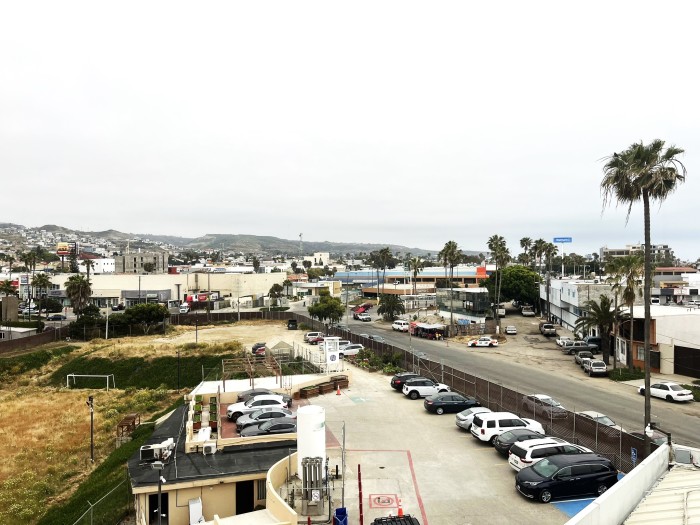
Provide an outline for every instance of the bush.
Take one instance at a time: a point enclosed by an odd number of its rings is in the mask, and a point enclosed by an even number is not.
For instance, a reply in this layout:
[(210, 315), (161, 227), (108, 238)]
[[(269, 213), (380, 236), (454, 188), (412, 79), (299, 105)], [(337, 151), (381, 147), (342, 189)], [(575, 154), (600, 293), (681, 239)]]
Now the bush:
[(619, 369), (610, 370), (608, 375), (611, 380), (624, 382), (625, 381), (635, 380), (644, 378), (644, 373), (640, 368), (635, 368), (631, 371), (627, 368), (617, 368)]
[(681, 386), (689, 390), (693, 393), (693, 397), (694, 401), (700, 401), (700, 386), (698, 386), (698, 381), (693, 381), (693, 384), (682, 384)]

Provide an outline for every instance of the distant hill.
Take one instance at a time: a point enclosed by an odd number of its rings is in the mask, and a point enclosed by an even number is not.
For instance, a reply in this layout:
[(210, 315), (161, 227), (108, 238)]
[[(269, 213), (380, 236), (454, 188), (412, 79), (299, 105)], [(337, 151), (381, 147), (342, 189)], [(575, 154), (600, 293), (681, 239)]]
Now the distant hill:
[[(27, 230), (44, 230), (52, 233), (106, 239), (120, 245), (130, 241), (132, 246), (144, 246), (144, 240), (171, 245), (184, 250), (221, 250), (248, 253), (261, 253), (295, 255), (299, 253), (299, 241), (279, 238), (271, 236), (261, 236), (242, 234), (207, 234), (197, 238), (190, 238), (166, 235), (125, 233), (114, 230), (98, 231), (93, 232), (74, 230), (56, 225), (45, 225)], [(337, 255), (366, 253), (388, 247), (395, 253), (399, 252), (403, 254), (410, 253), (418, 256), (435, 255), (438, 251), (392, 244), (381, 244), (303, 240), (303, 253), (326, 252)], [(25, 228), (24, 226), (8, 223), (0, 223), (0, 228)], [(464, 250), (464, 254), (475, 255), (480, 251)]]

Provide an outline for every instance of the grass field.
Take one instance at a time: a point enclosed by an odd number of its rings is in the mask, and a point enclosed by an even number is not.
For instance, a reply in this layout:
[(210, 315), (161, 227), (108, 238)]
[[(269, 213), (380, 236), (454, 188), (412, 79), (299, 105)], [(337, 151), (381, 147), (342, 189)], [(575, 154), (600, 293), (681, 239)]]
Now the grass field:
[[(136, 433), (132, 442), (116, 449), (116, 426), (126, 413), (141, 413), (142, 422), (181, 402), (182, 394), (201, 382), (202, 374), (219, 368), (222, 358), (243, 352), (243, 344), (250, 344), (269, 330), (269, 323), (258, 322), (223, 328), (199, 327), (199, 345), (192, 342), (191, 330), (179, 326), (172, 334), (76, 344), (52, 344), (23, 355), (0, 360), (0, 455), (0, 523), (31, 524), (71, 524), (87, 507), (87, 501), (95, 501), (125, 477), (125, 461), (150, 434), (152, 426), (145, 425)], [(114, 374), (117, 388), (106, 392), (104, 380), (81, 379), (78, 388), (66, 388), (67, 373), (86, 374)], [(90, 394), (94, 397), (94, 413), (95, 464), (90, 462), (90, 415), (85, 402)], [(181, 392), (177, 392), (178, 350)]]

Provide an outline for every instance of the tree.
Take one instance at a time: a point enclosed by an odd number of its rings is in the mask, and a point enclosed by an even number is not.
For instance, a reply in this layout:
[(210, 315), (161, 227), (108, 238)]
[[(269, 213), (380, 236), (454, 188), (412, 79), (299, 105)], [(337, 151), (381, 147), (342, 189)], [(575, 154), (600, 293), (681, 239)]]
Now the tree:
[(312, 265), (311, 261), (305, 260), (302, 263), (303, 266), (306, 272), (310, 269)]
[(254, 273), (258, 273), (260, 268), (260, 262), (256, 256), (254, 256), (252, 260), (253, 267), (254, 269)]
[[(523, 250), (522, 255), (522, 261), (525, 265), (529, 264), (530, 254), (530, 250), (532, 246), (533, 242), (531, 238), (527, 237), (520, 238), (520, 245)], [(519, 258), (520, 260), (520, 255)]]
[(36, 293), (38, 289), (39, 303), (39, 313), (38, 318), (40, 321), (41, 317), (42, 304), (46, 295), (47, 291), (50, 287), (52, 283), (49, 277), (45, 273), (41, 272), (32, 277), (32, 285)]
[(80, 318), (82, 311), (87, 305), (92, 293), (92, 292), (89, 282), (80, 274), (69, 277), (65, 284), (66, 290), (66, 294), (72, 305), (74, 312)]
[[(603, 209), (614, 199), (619, 204), (628, 205), (627, 222), (633, 205), (641, 200), (643, 204), (644, 226), (644, 328), (645, 406), (644, 427), (651, 423), (650, 374), (651, 342), (651, 296), (652, 270), (650, 212), (650, 201), (655, 200), (661, 203), (675, 190), (678, 184), (684, 182), (687, 171), (678, 158), (685, 151), (675, 146), (666, 147), (664, 140), (656, 139), (649, 144), (635, 143), (620, 153), (614, 153), (607, 158), (603, 170), (604, 175), (601, 185), (603, 196)], [(645, 453), (650, 451), (650, 441), (645, 437)]]
[(601, 295), (599, 301), (591, 300), (585, 302), (584, 306), (587, 310), (586, 315), (579, 317), (576, 321), (575, 326), (576, 330), (585, 334), (592, 328), (596, 328), (601, 338), (601, 348), (604, 362), (609, 365), (610, 345), (610, 336), (617, 314), (613, 306), (611, 299), (606, 295)]
[(541, 273), (541, 262), (547, 243), (547, 242), (540, 238), (535, 241), (532, 246), (532, 252), (533, 260), (537, 261), (537, 267), (538, 273)]
[(331, 297), (328, 290), (321, 290), (319, 294), (320, 296), (319, 301), (315, 304), (308, 307), (308, 311), (312, 318), (317, 318), (323, 322), (328, 319), (333, 323), (337, 322), (341, 319), (345, 312), (344, 304), (337, 298)]
[(630, 370), (633, 368), (633, 355), (632, 355), (634, 328), (634, 304), (638, 295), (642, 295), (643, 291), (639, 284), (643, 277), (644, 261), (642, 256), (634, 254), (615, 259), (614, 267), (624, 280), (624, 287), (621, 292), (622, 303), (629, 308), (629, 350), (627, 356), (627, 364)]
[(417, 293), (417, 277), (419, 273), (423, 270), (425, 262), (419, 257), (412, 257), (407, 261), (407, 265), (408, 269), (412, 272), (413, 280), (413, 294), (416, 295)]
[[(80, 263), (86, 268), (87, 280), (89, 284), (90, 282), (90, 273), (92, 269), (93, 269), (95, 264), (93, 260), (89, 259), (85, 259)], [(148, 270), (146, 270), (146, 265), (149, 264), (152, 266), (152, 263), (148, 263), (144, 264), (144, 270), (148, 272)]]
[(143, 269), (146, 273), (150, 273), (154, 271), (155, 270), (155, 266), (154, 263), (148, 262), (143, 264)]
[(279, 298), (283, 297), (284, 290), (283, 286), (277, 283), (273, 284), (268, 293), (270, 298), (273, 299), (273, 304), (276, 306), (278, 303)]
[(293, 273), (295, 274), (299, 273), (297, 267), (298, 265), (296, 261), (293, 261), (290, 266), (291, 266)]
[(131, 325), (136, 325), (140, 327), (144, 335), (148, 335), (152, 328), (163, 323), (165, 319), (169, 316), (169, 312), (166, 306), (156, 303), (141, 303), (129, 307), (123, 314)]
[[(510, 255), (504, 238), (499, 235), (492, 235), (487, 242), (487, 246), (491, 252), (493, 258), (496, 265), (496, 275), (495, 292), (494, 296), (495, 300), (496, 308), (500, 305), (501, 285), (499, 277), (499, 268), (501, 269), (506, 266), (510, 258)], [(500, 318), (496, 313), (495, 317), (497, 325), (500, 326)]]
[(285, 279), (282, 284), (283, 288), (284, 288), (284, 292), (286, 296), (289, 296), (290, 294), (289, 290), (293, 287), (293, 285), (291, 281), (289, 279)]
[(383, 295), (380, 305), (377, 310), (378, 313), (383, 315), (384, 320), (389, 321), (395, 320), (398, 314), (405, 314), (405, 308), (403, 302), (396, 294), (389, 294), (387, 295)]
[[(502, 268), (498, 279), (498, 283), (501, 293), (501, 299), (504, 301), (514, 300), (522, 303), (531, 304), (535, 304), (539, 297), (539, 290), (538, 285), (541, 279), (537, 272), (528, 267), (520, 265), (513, 265)], [(483, 284), (495, 298), (496, 293), (496, 274), (492, 274)]]
[(455, 241), (448, 241), (438, 255), (443, 262), (445, 269), (447, 279), (447, 270), (449, 267), (449, 276), (448, 293), (450, 304), (450, 334), (453, 326), (453, 303), (454, 303), (452, 295), (454, 268), (462, 262), (464, 256), (462, 252)]
[(0, 294), (3, 294), (5, 296), (17, 295), (18, 291), (12, 284), (11, 280), (0, 281)]

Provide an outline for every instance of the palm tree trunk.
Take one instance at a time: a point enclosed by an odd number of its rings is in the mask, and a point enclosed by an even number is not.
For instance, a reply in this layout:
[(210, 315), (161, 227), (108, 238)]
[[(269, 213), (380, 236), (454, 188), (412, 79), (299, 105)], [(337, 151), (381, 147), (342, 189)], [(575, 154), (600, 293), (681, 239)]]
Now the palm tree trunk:
[(627, 359), (627, 363), (629, 370), (633, 370), (633, 359), (632, 352), (633, 344), (634, 336), (633, 338), (634, 324), (634, 318), (633, 314), (634, 310), (632, 303), (630, 306), (630, 326), (629, 347)]
[[(642, 193), (643, 198), (644, 218), (644, 237), (645, 241), (644, 254), (644, 377), (645, 390), (644, 409), (644, 429), (650, 424), (651, 420), (650, 379), (650, 358), (651, 348), (650, 344), (651, 334), (651, 301), (650, 294), (652, 277), (651, 272), (650, 218), (650, 213), (649, 192), (645, 188)], [(645, 455), (649, 455), (650, 451), (650, 438), (645, 434)]]
[(449, 287), (450, 309), (450, 321), (449, 336), (452, 337), (453, 323), (453, 293), (452, 289), (453, 271), (453, 266), (450, 266), (450, 276)]

